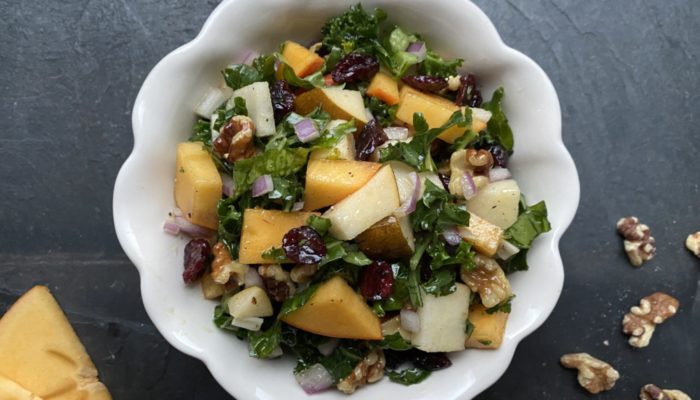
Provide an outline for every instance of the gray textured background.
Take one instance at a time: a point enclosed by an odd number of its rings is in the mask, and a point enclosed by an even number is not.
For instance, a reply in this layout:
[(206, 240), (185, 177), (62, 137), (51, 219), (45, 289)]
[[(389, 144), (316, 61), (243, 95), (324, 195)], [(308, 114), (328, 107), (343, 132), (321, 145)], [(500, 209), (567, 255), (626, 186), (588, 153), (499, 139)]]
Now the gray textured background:
[[(614, 390), (599, 397), (609, 399), (635, 398), (640, 386), (652, 382), (700, 396), (700, 309), (699, 290), (700, 262), (682, 247), (686, 234), (699, 230), (700, 177), (698, 171), (700, 96), (700, 2), (696, 0), (648, 1), (496, 1), (476, 0), (494, 22), (507, 43), (534, 58), (552, 78), (562, 103), (564, 139), (580, 170), (582, 189), (580, 212), (560, 245), (566, 269), (565, 291), (548, 322), (520, 345), (508, 373), (478, 399), (563, 399), (587, 397), (575, 384), (574, 373), (558, 366), (558, 357), (565, 352), (588, 351), (614, 364), (623, 374)], [(201, 363), (177, 352), (165, 342), (151, 324), (141, 305), (137, 273), (120, 249), (112, 228), (111, 201), (113, 182), (132, 145), (130, 110), (139, 86), (152, 66), (171, 50), (194, 37), (216, 2), (200, 0), (129, 0), (37, 1), (0, 0), (0, 247), (0, 312), (34, 283), (48, 284), (72, 321), (116, 399), (227, 399)], [(650, 347), (639, 351), (629, 347), (620, 331), (620, 317), (642, 297), (658, 289), (680, 298), (680, 313), (657, 330)], [(657, 258), (636, 271), (627, 263), (613, 224), (622, 215), (635, 214), (650, 226), (659, 246)]]

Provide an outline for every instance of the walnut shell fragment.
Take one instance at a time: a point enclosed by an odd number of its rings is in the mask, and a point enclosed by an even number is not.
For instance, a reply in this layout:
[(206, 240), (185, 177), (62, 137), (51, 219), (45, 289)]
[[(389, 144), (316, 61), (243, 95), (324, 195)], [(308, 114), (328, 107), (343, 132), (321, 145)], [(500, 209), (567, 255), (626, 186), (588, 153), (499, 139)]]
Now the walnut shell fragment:
[(612, 389), (620, 376), (619, 372), (609, 364), (592, 356), (587, 353), (573, 353), (564, 355), (560, 358), (560, 362), (565, 368), (578, 369), (577, 379), (579, 384), (589, 392), (595, 394)]
[(656, 326), (676, 314), (679, 306), (678, 300), (673, 297), (661, 292), (656, 292), (640, 300), (640, 305), (632, 307), (622, 320), (623, 332), (631, 336), (628, 342), (631, 346), (639, 348), (648, 346)]

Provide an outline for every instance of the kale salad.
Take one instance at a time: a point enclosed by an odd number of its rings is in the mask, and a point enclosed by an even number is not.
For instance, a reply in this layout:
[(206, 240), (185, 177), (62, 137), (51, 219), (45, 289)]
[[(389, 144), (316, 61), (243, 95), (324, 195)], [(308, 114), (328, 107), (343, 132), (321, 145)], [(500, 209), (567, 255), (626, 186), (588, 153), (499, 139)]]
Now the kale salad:
[(209, 89), (194, 110), (199, 116), (190, 139), (177, 147), (174, 197), (177, 205), (163, 226), (167, 233), (189, 237), (184, 250), (184, 283), (200, 285), (204, 297), (218, 302), (212, 307), (214, 325), (233, 336), (231, 346), (248, 345), (250, 356), (267, 360), (285, 355), (298, 360), (293, 375), (307, 394), (334, 388), (347, 394), (385, 377), (404, 386), (419, 383), (436, 371), (451, 366), (447, 353), (475, 349), (494, 349), (500, 347), (514, 296), (508, 274), (528, 269), (527, 253), (536, 237), (550, 229), (545, 203), (528, 204), (507, 166), (514, 149), (513, 135), (502, 106), (505, 91), (500, 87), (484, 100), (476, 76), (462, 71), (463, 59), (448, 59), (432, 50), (420, 34), (387, 24), (384, 10), (366, 10), (358, 4), (320, 26), (320, 40), (307, 46), (288, 39), (269, 55), (249, 51), (223, 70), (223, 86)]

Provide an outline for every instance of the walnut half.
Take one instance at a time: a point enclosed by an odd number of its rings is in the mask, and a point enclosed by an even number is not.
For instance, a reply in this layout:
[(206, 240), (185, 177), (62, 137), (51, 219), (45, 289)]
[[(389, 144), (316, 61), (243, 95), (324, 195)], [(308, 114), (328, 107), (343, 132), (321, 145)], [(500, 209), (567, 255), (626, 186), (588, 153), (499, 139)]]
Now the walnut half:
[(646, 225), (640, 223), (637, 217), (626, 217), (620, 219), (617, 223), (617, 230), (624, 238), (624, 248), (630, 262), (633, 266), (641, 266), (646, 261), (651, 260), (654, 256), (656, 251), (655, 240), (650, 234), (650, 228)]
[(383, 351), (381, 349), (377, 349), (370, 352), (363, 360), (359, 362), (351, 373), (337, 384), (337, 389), (344, 393), (349, 394), (353, 393), (358, 388), (368, 383), (373, 383), (378, 381), (384, 376), (385, 358)]
[(632, 307), (629, 312), (624, 317), (622, 322), (623, 328), (623, 333), (631, 335), (628, 342), (631, 346), (639, 348), (648, 346), (656, 326), (676, 314), (679, 306), (678, 300), (666, 294), (660, 292), (656, 292), (640, 300), (640, 305)]
[(476, 253), (474, 260), (475, 260), (476, 268), (472, 270), (461, 270), (460, 275), (463, 282), (469, 287), (471, 291), (479, 293), (483, 305), (487, 308), (491, 308), (508, 299), (512, 296), (510, 284), (503, 271), (496, 261), (492, 259)]
[(572, 353), (563, 355), (560, 359), (560, 363), (567, 368), (578, 369), (578, 374), (577, 378), (580, 385), (593, 395), (613, 388), (620, 375), (610, 364), (593, 357), (587, 353)]
[(652, 384), (647, 384), (640, 389), (639, 400), (692, 400), (689, 396), (683, 392), (679, 390), (672, 390), (662, 389)]

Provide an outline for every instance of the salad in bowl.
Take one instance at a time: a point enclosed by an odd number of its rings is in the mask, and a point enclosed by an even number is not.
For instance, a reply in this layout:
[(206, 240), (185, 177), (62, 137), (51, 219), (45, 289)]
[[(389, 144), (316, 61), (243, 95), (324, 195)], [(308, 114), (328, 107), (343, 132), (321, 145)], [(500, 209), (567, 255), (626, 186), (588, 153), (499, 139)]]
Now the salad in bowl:
[(308, 394), (334, 388), (347, 394), (384, 378), (405, 385), (417, 384), (451, 365), (450, 353), (496, 349), (501, 345), (513, 300), (517, 301), (509, 281), (510, 274), (528, 269), (527, 253), (536, 237), (550, 229), (545, 202), (529, 204), (509, 169), (509, 158), (517, 148), (501, 101), (507, 95), (501, 87), (490, 93), (481, 93), (478, 77), (463, 71), (463, 60), (443, 58), (418, 33), (385, 23), (386, 15), (381, 9), (367, 10), (358, 4), (321, 25), (319, 42), (305, 44), (286, 39), (273, 53), (261, 54), (251, 50), (223, 70), (223, 84), (208, 91), (195, 108), (198, 119), (188, 141), (177, 144), (173, 211), (163, 226), (167, 233), (189, 237), (184, 250), (184, 285), (200, 285), (204, 297), (211, 300), (214, 326), (231, 335), (230, 346), (248, 346), (250, 356), (266, 360), (284, 356), (295, 358), (294, 378)]

